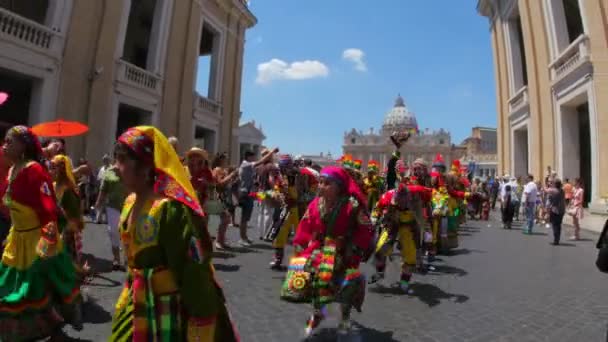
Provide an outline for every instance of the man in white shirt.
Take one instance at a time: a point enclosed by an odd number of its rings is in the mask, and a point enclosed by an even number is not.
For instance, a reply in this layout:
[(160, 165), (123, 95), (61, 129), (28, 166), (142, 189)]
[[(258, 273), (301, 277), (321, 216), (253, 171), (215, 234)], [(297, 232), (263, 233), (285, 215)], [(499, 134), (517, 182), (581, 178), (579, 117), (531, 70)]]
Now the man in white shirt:
[(538, 190), (536, 185), (534, 181), (534, 177), (531, 175), (528, 176), (528, 183), (524, 186), (523, 201), (525, 205), (525, 212), (527, 221), (527, 225), (524, 231), (525, 234), (531, 234), (533, 229), (535, 220), (536, 204), (538, 196)]

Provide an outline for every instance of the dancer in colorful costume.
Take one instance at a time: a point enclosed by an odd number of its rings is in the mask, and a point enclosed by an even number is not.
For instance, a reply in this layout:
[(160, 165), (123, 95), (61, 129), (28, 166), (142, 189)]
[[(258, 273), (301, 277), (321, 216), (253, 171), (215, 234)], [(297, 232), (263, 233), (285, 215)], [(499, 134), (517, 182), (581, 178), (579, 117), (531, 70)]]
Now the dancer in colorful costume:
[(126, 199), (121, 216), (120, 231), (128, 262), (128, 273), (125, 286), (116, 304), (116, 312), (112, 324), (111, 341), (236, 341), (238, 337), (230, 321), (222, 291), (216, 281), (211, 261), (212, 248), (207, 226), (207, 219), (188, 176), (177, 155), (163, 134), (154, 127), (140, 126), (128, 130), (119, 137), (115, 150), (116, 163), (125, 186), (134, 193)]
[(446, 178), (447, 189), (450, 196), (448, 203), (449, 210), (448, 211), (448, 249), (453, 249), (459, 247), (458, 238), (458, 230), (464, 216), (466, 219), (466, 201), (469, 196), (470, 198), (470, 193), (466, 192), (465, 183), (466, 182), (461, 175), (461, 166), (459, 160), (453, 161), (450, 174)]
[(417, 185), (408, 185), (402, 182), (397, 189), (390, 190), (382, 195), (372, 213), (372, 220), (380, 225), (380, 233), (375, 251), (375, 259), (376, 273), (370, 278), (370, 283), (375, 283), (384, 278), (387, 257), (392, 254), (394, 244), (397, 240), (400, 245), (400, 249), (402, 260), (402, 268), (399, 286), (404, 292), (408, 294), (412, 274), (415, 267), (421, 267), (418, 253), (421, 247), (421, 230), (424, 224), (422, 216), (422, 203), (430, 200), (430, 193), (427, 188)]
[(15, 126), (8, 131), (3, 148), (5, 156), (13, 165), (9, 172), (9, 182), (3, 201), (9, 209), (12, 223), (0, 265), (0, 341), (13, 341), (36, 340), (52, 336), (60, 339), (62, 325), (68, 322), (80, 329), (81, 301), (77, 272), (69, 255), (65, 250), (57, 224), (58, 212), (51, 178), (41, 163), (42, 150), (38, 139), (29, 128), (22, 126)]
[[(309, 282), (312, 292), (313, 313), (307, 322), (305, 333), (310, 336), (327, 314), (326, 305), (338, 301), (341, 305), (341, 315), (340, 330), (350, 329), (350, 314), (353, 307), (360, 312), (365, 292), (365, 280), (359, 269), (360, 262), (365, 260), (372, 244), (373, 234), (371, 223), (367, 213), (365, 199), (355, 182), (343, 168), (330, 166), (322, 169), (319, 187), (319, 196), (311, 202), (299, 225), (293, 243), (296, 249), (296, 256), (306, 260), (304, 270), (310, 274)], [(302, 287), (296, 285), (307, 280), (288, 279), (293, 286), (293, 291), (300, 291)]]
[[(11, 224), (10, 223), (10, 210), (4, 203), (0, 201), (0, 256), (3, 252), (4, 248), (4, 242), (9, 232)], [(10, 169), (11, 164), (4, 155), (3, 151), (0, 148), (0, 199), (4, 196), (8, 186), (8, 173)]]
[(74, 261), (78, 270), (83, 271), (88, 270), (88, 266), (82, 265), (82, 232), (84, 228), (84, 222), (80, 204), (80, 198), (73, 173), (70, 159), (63, 155), (57, 155), (51, 160), (50, 167), (50, 172), (54, 180), (54, 189), (59, 207), (63, 215), (59, 223), (66, 249)]
[(275, 251), (273, 259), (270, 264), (271, 269), (281, 269), (284, 256), (284, 250), (291, 232), (297, 227), (299, 222), (298, 203), (298, 192), (296, 186), (296, 180), (299, 171), (294, 168), (293, 161), (289, 155), (282, 155), (279, 161), (279, 167), (281, 171), (281, 183), (276, 185), (277, 189), (282, 194), (283, 202), (279, 219), (273, 224), (277, 226), (278, 231), (273, 227), (272, 235), (273, 243), (273, 247)]
[(429, 249), (429, 261), (433, 261), (438, 251), (438, 247), (441, 246), (442, 252), (446, 252), (448, 244), (448, 220), (450, 196), (447, 189), (443, 175), (438, 171), (434, 171), (431, 173), (432, 185), (433, 188), (431, 201), (432, 205), (432, 232), (433, 236), (430, 248)]
[(367, 200), (368, 208), (372, 211), (376, 204), (379, 199), (380, 195), (383, 191), (384, 185), (384, 179), (378, 175), (378, 169), (379, 165), (377, 161), (374, 160), (370, 160), (367, 165), (367, 176), (363, 179), (364, 186), (364, 190), (367, 196)]

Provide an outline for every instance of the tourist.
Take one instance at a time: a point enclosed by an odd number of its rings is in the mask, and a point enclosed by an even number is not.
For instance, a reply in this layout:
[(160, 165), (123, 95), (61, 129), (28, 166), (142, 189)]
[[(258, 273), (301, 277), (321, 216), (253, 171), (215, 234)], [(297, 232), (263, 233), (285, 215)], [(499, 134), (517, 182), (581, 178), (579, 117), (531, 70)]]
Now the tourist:
[(99, 211), (101, 207), (105, 208), (107, 219), (106, 221), (108, 234), (110, 240), (113, 259), (112, 266), (113, 270), (119, 270), (122, 268), (120, 252), (120, 248), (119, 223), (121, 210), (127, 195), (126, 190), (120, 178), (119, 171), (115, 166), (111, 166), (105, 172), (101, 181), (99, 192), (95, 207)]
[(152, 126), (140, 126), (128, 130), (119, 137), (115, 149), (116, 165), (126, 188), (133, 193), (125, 201), (122, 220), (119, 227), (128, 260), (129, 274), (121, 294), (117, 301), (110, 341), (225, 341), (230, 342), (238, 339), (229, 319), (222, 291), (214, 277), (214, 271), (211, 262), (212, 248), (211, 239), (207, 230), (205, 215), (189, 178), (176, 153), (162, 133)]
[(214, 181), (212, 173), (208, 163), (208, 152), (198, 147), (193, 147), (186, 153), (185, 158), (188, 172), (192, 184), (197, 194), (200, 203), (204, 208), (206, 202), (214, 188)]
[(566, 206), (565, 203), (565, 195), (562, 186), (561, 180), (557, 178), (551, 178), (551, 187), (547, 189), (545, 194), (546, 198), (545, 207), (547, 216), (552, 228), (554, 237), (552, 245), (559, 245), (561, 234), (561, 228)]
[(505, 189), (505, 195), (502, 200), (501, 207), (502, 215), (503, 229), (512, 229), (513, 216), (515, 212), (515, 207), (514, 198), (511, 185), (506, 184)]
[[(273, 223), (272, 219), (275, 208), (270, 205), (267, 200), (261, 200), (259, 206), (260, 210), (257, 219), (257, 223), (259, 230), (259, 239), (264, 240)], [(276, 168), (271, 158), (256, 168), (256, 172), (258, 187), (258, 191), (265, 192), (272, 191), (274, 185), (271, 183), (271, 174)], [(261, 154), (263, 158), (272, 151), (264, 149)]]
[(214, 247), (219, 250), (229, 248), (229, 247), (226, 241), (226, 234), (227, 228), (231, 221), (230, 211), (230, 207), (234, 208), (234, 204), (232, 201), (232, 196), (230, 192), (230, 185), (238, 177), (238, 171), (233, 169), (230, 173), (227, 167), (227, 155), (224, 153), (218, 153), (214, 158), (211, 165), (212, 175), (215, 182), (215, 190), (221, 205), (218, 212), (220, 221)]
[[(111, 168), (111, 159), (109, 155), (105, 154), (102, 158), (102, 165), (99, 170), (97, 174), (96, 183), (100, 186), (104, 177), (106, 171)], [(99, 208), (95, 207), (96, 209), (96, 213), (95, 222), (98, 224), (102, 223), (102, 221), (107, 222), (107, 213), (105, 205), (103, 205)], [(97, 194), (99, 197), (99, 188)]]
[(275, 149), (257, 161), (255, 161), (255, 153), (252, 151), (246, 151), (244, 155), (245, 158), (239, 168), (239, 182), (240, 180), (238, 197), (239, 205), (241, 208), (240, 237), (239, 244), (244, 247), (251, 246), (252, 242), (247, 235), (247, 231), (248, 223), (251, 218), (254, 205), (254, 199), (252, 194), (255, 190), (255, 168), (263, 164), (267, 161), (273, 158), (274, 154), (278, 152), (278, 148)]
[(534, 181), (534, 177), (532, 174), (528, 174), (528, 181), (524, 188), (522, 203), (524, 204), (525, 212), (527, 223), (523, 230), (523, 234), (531, 234), (535, 224), (535, 220), (536, 208), (538, 198), (538, 189), (536, 184)]
[(52, 180), (42, 163), (42, 149), (38, 139), (29, 128), (22, 126), (15, 126), (7, 132), (3, 147), (4, 155), (13, 165), (9, 173), (9, 184), (4, 200), (9, 208), (13, 224), (7, 239), (0, 266), (0, 341), (22, 341), (43, 339), (49, 337), (61, 338), (61, 327), (67, 322), (80, 330), (81, 302), (76, 270), (70, 257), (63, 248), (57, 222), (58, 209), (55, 202)]
[(584, 203), (584, 183), (582, 178), (577, 178), (575, 181), (575, 186), (571, 208), (569, 209), (569, 213), (573, 218), (573, 222), (574, 230), (573, 235), (569, 238), (572, 240), (580, 240), (580, 223), (584, 216), (584, 211), (583, 207)]
[(563, 185), (563, 189), (565, 194), (565, 198), (567, 207), (569, 207), (574, 194), (574, 186), (571, 184), (569, 179), (567, 178), (566, 177)]
[(514, 217), (515, 221), (519, 221), (520, 217), (520, 209), (521, 207), (524, 188), (524, 185), (521, 176), (518, 176), (515, 181), (515, 183), (514, 188), (512, 185), (512, 192), (514, 192), (514, 197), (513, 195), (512, 199), (514, 202)]
[(341, 313), (340, 330), (350, 330), (350, 314), (352, 307), (361, 312), (365, 291), (363, 275), (359, 272), (359, 267), (372, 243), (373, 234), (371, 222), (365, 208), (365, 199), (355, 182), (343, 168), (330, 166), (322, 169), (319, 187), (319, 196), (312, 201), (299, 224), (293, 243), (297, 256), (311, 259), (307, 264), (311, 277), (313, 313), (306, 323), (306, 334), (310, 335), (325, 317), (327, 304), (337, 301), (341, 302)]

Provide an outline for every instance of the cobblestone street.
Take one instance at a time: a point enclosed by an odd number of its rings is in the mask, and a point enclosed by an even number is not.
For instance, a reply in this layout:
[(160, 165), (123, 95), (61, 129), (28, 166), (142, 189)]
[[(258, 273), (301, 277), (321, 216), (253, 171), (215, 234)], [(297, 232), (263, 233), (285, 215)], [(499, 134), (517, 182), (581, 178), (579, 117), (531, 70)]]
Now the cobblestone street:
[[(369, 286), (363, 313), (353, 315), (356, 331), (362, 341), (605, 341), (608, 319), (608, 278), (595, 269), (595, 235), (587, 234), (581, 242), (566, 242), (557, 247), (549, 245), (549, 229), (537, 227), (533, 236), (523, 235), (517, 224), (512, 231), (503, 230), (497, 222), (469, 222), (460, 233), (460, 247), (451, 256), (441, 256), (435, 271), (425, 275), (414, 275), (413, 295), (404, 295), (391, 286), (398, 278), (400, 258), (394, 258), (383, 284)], [(250, 248), (237, 248), (217, 254), (214, 260), (218, 275), (227, 295), (229, 306), (243, 341), (300, 341), (310, 306), (287, 303), (279, 300), (279, 290), (285, 273), (272, 271), (268, 267), (272, 252), (269, 244), (261, 241)], [(121, 289), (124, 273), (103, 271), (112, 268), (105, 227), (89, 223), (86, 231), (85, 250), (97, 256), (94, 265), (102, 272), (85, 290), (91, 297), (85, 308), (85, 327), (80, 333), (66, 328), (68, 336), (82, 340), (103, 341), (109, 335), (114, 303)], [(316, 341), (336, 340), (329, 320)], [(236, 241), (237, 229), (230, 229), (230, 236)], [(373, 272), (369, 264), (363, 268), (368, 276)], [(216, 223), (212, 220), (211, 231), (215, 232)], [(257, 237), (252, 228), (250, 237)]]

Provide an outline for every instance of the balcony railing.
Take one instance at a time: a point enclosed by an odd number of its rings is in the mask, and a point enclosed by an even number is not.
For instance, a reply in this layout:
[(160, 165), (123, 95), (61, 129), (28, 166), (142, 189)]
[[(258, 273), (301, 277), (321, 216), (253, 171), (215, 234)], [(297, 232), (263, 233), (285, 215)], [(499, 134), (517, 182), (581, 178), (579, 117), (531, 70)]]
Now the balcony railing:
[(552, 80), (556, 81), (564, 77), (583, 63), (589, 61), (589, 45), (588, 36), (584, 35), (581, 35), (566, 48), (549, 66), (551, 73)]
[(524, 86), (512, 97), (509, 100), (509, 107), (510, 113), (512, 113), (516, 111), (527, 104), (528, 104), (529, 101), (528, 96), (528, 90), (527, 86)]
[(221, 104), (211, 99), (205, 97), (195, 92), (195, 110), (214, 114), (220, 117), (221, 113)]
[(50, 28), (29, 19), (20, 16), (10, 11), (0, 7), (0, 35), (28, 47), (32, 47), (43, 51), (47, 51), (53, 49), (55, 42), (61, 38), (60, 34)]
[(161, 92), (161, 88), (162, 80), (160, 76), (149, 71), (141, 68), (123, 60), (117, 60), (117, 79), (122, 82), (149, 92), (159, 95)]

